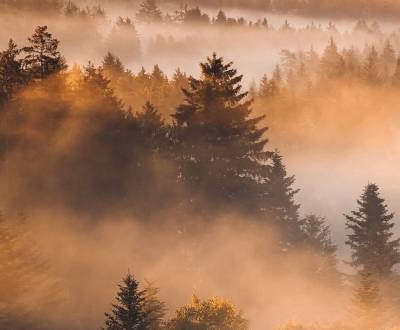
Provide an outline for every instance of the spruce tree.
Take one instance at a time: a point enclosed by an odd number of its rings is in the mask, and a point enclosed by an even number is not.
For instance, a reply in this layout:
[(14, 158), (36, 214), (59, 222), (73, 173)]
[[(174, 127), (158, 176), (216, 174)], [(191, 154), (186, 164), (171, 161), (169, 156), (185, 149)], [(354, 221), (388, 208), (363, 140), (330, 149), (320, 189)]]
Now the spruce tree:
[(112, 309), (111, 313), (106, 313), (105, 330), (131, 330), (146, 329), (146, 315), (144, 310), (145, 298), (144, 292), (139, 290), (139, 284), (130, 273), (123, 280), (123, 284), (119, 285), (119, 290), (116, 297), (117, 303), (112, 305)]
[(201, 65), (201, 79), (189, 78), (190, 88), (184, 90), (185, 102), (179, 106), (173, 117), (176, 121), (174, 138), (176, 146), (176, 155), (181, 171), (180, 178), (190, 187), (195, 188), (197, 192), (203, 193), (215, 202), (219, 200), (230, 201), (241, 200), (245, 206), (245, 201), (254, 201), (255, 186), (268, 167), (265, 163), (269, 158), (269, 153), (264, 150), (267, 140), (263, 137), (267, 127), (258, 127), (265, 116), (252, 117), (251, 100), (247, 99), (247, 93), (242, 91), (241, 81), (242, 77), (232, 67), (232, 63), (224, 63), (223, 59), (214, 55)]
[(157, 5), (155, 0), (145, 0), (140, 4), (140, 8), (136, 16), (137, 19), (143, 22), (158, 22), (162, 21), (162, 14), (160, 10)]
[(22, 48), (25, 54), (26, 54), (23, 62), (25, 69), (27, 69), (31, 78), (38, 78), (42, 79), (52, 74), (60, 71), (66, 68), (65, 60), (61, 55), (58, 48), (59, 46), (59, 41), (53, 37), (51, 33), (48, 32), (47, 26), (39, 26), (35, 29), (35, 33), (27, 40), (30, 42), (30, 46)]
[(267, 216), (272, 218), (278, 226), (283, 232), (285, 245), (292, 245), (303, 240), (304, 236), (301, 229), (301, 224), (298, 212), (300, 206), (295, 202), (294, 197), (300, 191), (293, 188), (295, 180), (295, 176), (288, 176), (286, 169), (284, 165), (282, 156), (276, 151), (272, 156), (272, 166), (269, 172), (268, 179), (266, 183), (266, 189), (268, 192), (265, 199)]
[(400, 263), (400, 239), (393, 239), (394, 234), (393, 231), (394, 224), (393, 222), (394, 214), (388, 212), (387, 206), (379, 194), (379, 187), (375, 184), (368, 184), (358, 202), (358, 209), (351, 212), (351, 215), (346, 215), (347, 222), (346, 225), (350, 232), (346, 243), (352, 250), (352, 258), (351, 265), (363, 272), (370, 274), (379, 278), (388, 279), (392, 274), (394, 266)]

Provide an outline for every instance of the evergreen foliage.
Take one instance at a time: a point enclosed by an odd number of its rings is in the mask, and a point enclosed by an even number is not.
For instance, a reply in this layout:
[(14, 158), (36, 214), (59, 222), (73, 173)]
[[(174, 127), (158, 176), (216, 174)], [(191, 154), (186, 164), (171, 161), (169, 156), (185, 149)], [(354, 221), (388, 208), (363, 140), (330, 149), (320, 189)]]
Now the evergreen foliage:
[(112, 310), (110, 313), (106, 313), (105, 330), (142, 330), (147, 329), (146, 324), (146, 314), (144, 309), (145, 301), (145, 296), (144, 292), (139, 290), (139, 284), (130, 273), (123, 279), (123, 283), (117, 287), (119, 287), (116, 298), (117, 303), (112, 305)]
[(173, 116), (176, 121), (175, 137), (177, 146), (177, 156), (181, 173), (181, 179), (191, 187), (198, 189), (215, 201), (221, 199), (232, 202), (239, 199), (243, 201), (252, 197), (252, 190), (267, 168), (265, 164), (269, 157), (269, 153), (264, 150), (267, 141), (264, 137), (267, 127), (258, 127), (264, 117), (252, 117), (251, 102), (245, 100), (247, 93), (242, 91), (241, 83), (242, 78), (232, 66), (232, 62), (225, 64), (222, 58), (214, 55), (201, 65), (202, 74), (201, 79), (189, 78), (189, 89), (183, 90), (186, 102), (179, 106), (176, 112)]
[(379, 278), (388, 278), (392, 274), (394, 266), (400, 263), (400, 239), (393, 239), (394, 234), (393, 231), (394, 224), (393, 222), (394, 214), (388, 212), (387, 206), (379, 194), (379, 189), (377, 185), (369, 183), (358, 201), (358, 208), (349, 215), (346, 215), (347, 222), (346, 223), (347, 227), (350, 231), (346, 244), (352, 249), (352, 260), (351, 265), (359, 269), (364, 273), (370, 274)]
[(59, 46), (59, 41), (53, 37), (51, 33), (48, 32), (47, 26), (39, 26), (35, 29), (35, 33), (30, 37), (28, 39), (30, 46), (24, 47), (23, 50), (26, 55), (23, 62), (24, 68), (28, 71), (31, 78), (38, 78), (42, 79), (54, 73), (56, 73), (66, 68), (65, 60), (61, 55), (58, 48)]

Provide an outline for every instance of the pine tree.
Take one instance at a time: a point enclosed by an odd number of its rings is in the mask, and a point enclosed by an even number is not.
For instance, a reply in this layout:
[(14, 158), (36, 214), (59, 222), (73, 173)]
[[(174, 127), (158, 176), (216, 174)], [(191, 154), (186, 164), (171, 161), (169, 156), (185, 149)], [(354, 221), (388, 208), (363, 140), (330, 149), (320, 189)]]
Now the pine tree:
[(160, 10), (157, 5), (155, 0), (146, 0), (141, 3), (140, 8), (136, 16), (137, 19), (143, 22), (158, 22), (162, 21), (162, 14)]
[(60, 71), (66, 68), (65, 60), (61, 55), (58, 49), (59, 43), (57, 39), (53, 38), (52, 34), (48, 32), (47, 26), (39, 26), (35, 29), (35, 33), (28, 39), (31, 45), (22, 49), (26, 55), (23, 61), (24, 66), (29, 72), (31, 78), (38, 78), (42, 79), (52, 74)]
[(190, 89), (184, 90), (185, 102), (179, 106), (173, 117), (176, 121), (175, 136), (177, 151), (177, 157), (181, 170), (181, 179), (192, 187), (210, 197), (215, 202), (219, 200), (232, 201), (239, 198), (243, 201), (252, 199), (252, 194), (257, 179), (264, 173), (269, 155), (264, 149), (267, 141), (263, 136), (267, 128), (259, 128), (258, 124), (263, 120), (264, 116), (252, 118), (251, 100), (246, 100), (248, 94), (242, 91), (241, 83), (242, 78), (232, 66), (232, 62), (225, 64), (222, 58), (214, 55), (201, 65), (202, 74), (201, 79), (189, 78)]
[(300, 206), (295, 203), (294, 197), (299, 191), (292, 188), (295, 181), (295, 176), (288, 176), (286, 169), (283, 163), (282, 156), (276, 151), (272, 156), (272, 166), (269, 172), (268, 179), (266, 183), (266, 189), (268, 192), (266, 202), (267, 215), (272, 218), (283, 232), (285, 245), (292, 245), (298, 243), (304, 239), (304, 236), (301, 229), (301, 225), (298, 212)]
[(13, 93), (23, 82), (24, 78), (23, 76), (22, 65), (21, 60), (17, 58), (21, 51), (17, 46), (11, 38), (8, 44), (8, 49), (0, 53), (0, 104), (10, 99)]
[(144, 292), (139, 290), (139, 284), (130, 273), (123, 280), (123, 284), (119, 286), (119, 290), (116, 297), (117, 304), (113, 304), (111, 313), (106, 313), (105, 330), (130, 330), (147, 329), (145, 321), (146, 317), (144, 310), (145, 298)]
[(352, 260), (351, 265), (362, 272), (370, 274), (379, 278), (388, 279), (392, 274), (394, 266), (400, 263), (400, 239), (393, 239), (394, 234), (393, 229), (394, 225), (393, 221), (394, 215), (388, 212), (387, 207), (384, 203), (384, 199), (380, 198), (378, 185), (370, 184), (366, 187), (358, 203), (359, 207), (356, 211), (352, 211), (350, 215), (346, 215), (347, 220), (346, 225), (351, 232), (348, 236), (346, 244), (350, 246), (352, 250)]

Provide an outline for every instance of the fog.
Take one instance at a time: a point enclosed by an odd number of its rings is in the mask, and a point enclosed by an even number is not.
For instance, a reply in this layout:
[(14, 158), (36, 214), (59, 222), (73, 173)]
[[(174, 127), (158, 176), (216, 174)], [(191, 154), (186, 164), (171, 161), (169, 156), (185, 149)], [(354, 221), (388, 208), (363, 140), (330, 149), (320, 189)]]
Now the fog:
[[(34, 108), (33, 114), (27, 114), (20, 126), (3, 118), (4, 135), (22, 137), (23, 143), (8, 151), (0, 171), (0, 207), (11, 220), (20, 212), (26, 215), (30, 241), (46, 262), (45, 281), (55, 282), (57, 301), (48, 305), (46, 296), (29, 298), (45, 302), (39, 308), (40, 319), (52, 322), (59, 329), (89, 329), (101, 327), (121, 279), (130, 270), (142, 284), (148, 280), (160, 287), (160, 298), (167, 303), (169, 317), (195, 293), (202, 297), (220, 296), (232, 300), (251, 323), (251, 329), (274, 329), (289, 320), (314, 323), (347, 320), (350, 293), (325, 284), (317, 284), (308, 272), (318, 258), (305, 249), (291, 250), (283, 262), (275, 250), (281, 234), (277, 228), (254, 221), (252, 214), (222, 207), (215, 214), (208, 210), (182, 209), (176, 201), (188, 191), (174, 191), (168, 180), (172, 165), (167, 159), (156, 159), (148, 171), (140, 172), (139, 177), (119, 177), (131, 169), (113, 167), (120, 159), (109, 161), (107, 151), (91, 140), (103, 128), (102, 100), (84, 88), (76, 90), (50, 78), (39, 86), (28, 86), (18, 93), (18, 109), (23, 112)], [(380, 49), (390, 39), (398, 57), (400, 48), (399, 21), (377, 18), (381, 31), (362, 31), (354, 29), (358, 18), (306, 17), (260, 10), (229, 7), (225, 9), (227, 16), (255, 21), (267, 18), (273, 29), (181, 23), (143, 23), (134, 21), (137, 5), (105, 4), (106, 18), (73, 18), (60, 14), (46, 14), (28, 11), (0, 13), (0, 48), (5, 49), (11, 37), (22, 48), (36, 26), (45, 25), (60, 42), (60, 50), (69, 66), (101, 65), (108, 50), (120, 58), (127, 69), (136, 76), (143, 66), (150, 73), (156, 63), (170, 79), (177, 68), (194, 77), (201, 75), (199, 63), (214, 52), (232, 62), (242, 75), (245, 90), (266, 75), (271, 78), (276, 64), (281, 64), (282, 49), (296, 53), (314, 50), (321, 55), (332, 37), (339, 49), (355, 47), (361, 50), (372, 43)], [(398, 166), (400, 161), (399, 92), (393, 87), (372, 86), (361, 83), (347, 83), (342, 80), (315, 88), (313, 94), (290, 101), (256, 99), (253, 108), (256, 115), (266, 115), (268, 150), (278, 149), (284, 158), (288, 173), (296, 177), (295, 188), (301, 189), (296, 197), (302, 217), (313, 213), (325, 218), (331, 229), (333, 242), (338, 245), (339, 270), (352, 274), (351, 268), (342, 261), (350, 259), (350, 251), (346, 245), (345, 215), (353, 210), (364, 186), (369, 183), (377, 183), (390, 210), (396, 213), (395, 235), (400, 235), (400, 177)], [(111, 175), (120, 185), (143, 187), (144, 191), (121, 193), (106, 180), (90, 186), (97, 174), (108, 179)], [(117, 26), (118, 16), (132, 18), (137, 33)], [(48, 114), (59, 105), (69, 111), (62, 119)], [(158, 173), (158, 186), (145, 187), (148, 174)], [(213, 18), (219, 11), (207, 6), (201, 8)], [(175, 4), (162, 4), (161, 9), (173, 13)], [(146, 191), (157, 191), (153, 200), (144, 200)], [(75, 83), (73, 73), (68, 71), (66, 81)], [(136, 205), (145, 205), (143, 213), (135, 210)], [(92, 187), (104, 191), (93, 195)], [(281, 29), (288, 21), (291, 29)], [(327, 27), (332, 21), (337, 30)], [(132, 105), (124, 98), (126, 108)], [(105, 164), (105, 175), (99, 167)], [(24, 304), (35, 305), (27, 299)], [(372, 26), (374, 19), (366, 21)]]

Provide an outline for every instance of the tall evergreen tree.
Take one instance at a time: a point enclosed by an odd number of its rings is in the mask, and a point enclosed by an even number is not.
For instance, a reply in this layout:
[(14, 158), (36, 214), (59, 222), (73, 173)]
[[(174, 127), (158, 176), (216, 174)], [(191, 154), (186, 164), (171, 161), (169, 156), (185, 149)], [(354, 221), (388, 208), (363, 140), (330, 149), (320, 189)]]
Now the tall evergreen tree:
[(144, 292), (139, 290), (139, 284), (130, 273), (123, 280), (123, 284), (119, 285), (119, 290), (116, 297), (117, 304), (113, 304), (111, 313), (106, 313), (105, 330), (131, 330), (146, 329), (144, 306), (145, 300)]
[(222, 58), (215, 54), (204, 63), (201, 63), (202, 74), (200, 79), (189, 78), (190, 88), (183, 91), (185, 96), (185, 103), (179, 106), (173, 117), (176, 121), (175, 140), (177, 147), (177, 158), (181, 171), (181, 179), (216, 202), (221, 199), (227, 201), (231, 201), (239, 199), (244, 202), (254, 199), (254, 186), (259, 178), (264, 174), (269, 153), (264, 150), (267, 141), (264, 137), (267, 127), (258, 127), (264, 116), (252, 117), (251, 100), (247, 100), (247, 93), (242, 91), (241, 83), (242, 78), (232, 66), (232, 62), (225, 64)]
[(277, 223), (279, 228), (283, 231), (285, 242), (283, 243), (290, 245), (297, 243), (303, 240), (304, 236), (301, 229), (301, 224), (298, 212), (300, 206), (295, 202), (294, 197), (300, 191), (294, 189), (293, 185), (295, 181), (295, 176), (288, 176), (286, 169), (284, 165), (282, 156), (276, 151), (272, 156), (272, 166), (269, 172), (268, 179), (266, 183), (267, 196), (266, 203), (267, 207), (266, 208), (268, 216), (272, 218)]
[(387, 206), (379, 195), (379, 189), (377, 185), (369, 183), (366, 187), (358, 203), (358, 209), (351, 212), (351, 215), (346, 215), (347, 223), (347, 228), (351, 231), (346, 242), (352, 249), (352, 260), (351, 265), (363, 272), (382, 278), (389, 278), (392, 274), (394, 266), (400, 263), (400, 239), (393, 239), (394, 234), (393, 229), (394, 225), (393, 221), (394, 215), (388, 212)]
[(48, 32), (47, 26), (38, 26), (35, 30), (34, 34), (28, 39), (30, 46), (22, 48), (26, 55), (23, 62), (24, 66), (29, 72), (31, 78), (38, 78), (42, 79), (61, 70), (66, 68), (65, 60), (61, 55), (58, 48), (59, 46), (59, 41), (53, 37), (51, 33)]

